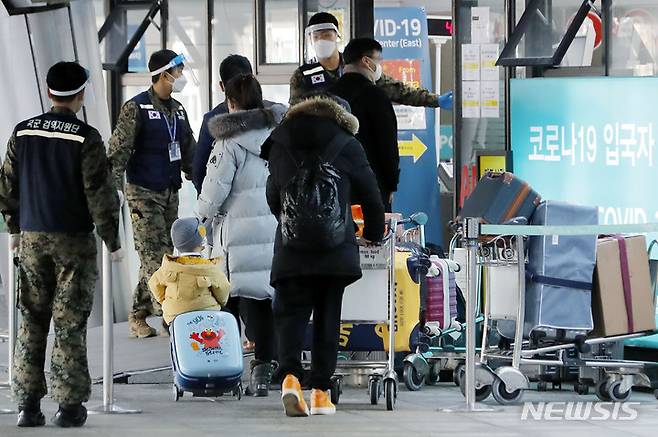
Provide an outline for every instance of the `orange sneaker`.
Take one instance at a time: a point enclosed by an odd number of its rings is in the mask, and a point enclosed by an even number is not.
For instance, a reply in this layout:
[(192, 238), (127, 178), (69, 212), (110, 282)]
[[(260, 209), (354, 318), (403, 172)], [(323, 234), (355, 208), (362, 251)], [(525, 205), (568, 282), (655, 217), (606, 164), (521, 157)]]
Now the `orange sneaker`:
[(317, 389), (313, 389), (311, 395), (311, 407), (310, 411), (311, 415), (332, 415), (336, 413), (336, 409), (334, 405), (330, 399), (330, 392)]
[(299, 380), (295, 376), (288, 374), (285, 378), (282, 385), (282, 401), (286, 415), (290, 417), (305, 417), (309, 416), (309, 409), (304, 399), (303, 394)]

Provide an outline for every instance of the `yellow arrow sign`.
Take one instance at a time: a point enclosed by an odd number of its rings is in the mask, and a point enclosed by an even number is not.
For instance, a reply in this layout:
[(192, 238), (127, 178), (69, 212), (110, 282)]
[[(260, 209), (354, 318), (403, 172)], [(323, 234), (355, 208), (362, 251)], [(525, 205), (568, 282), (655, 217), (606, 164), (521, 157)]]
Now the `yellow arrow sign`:
[(420, 158), (427, 150), (427, 147), (416, 135), (412, 134), (412, 139), (410, 140), (398, 141), (398, 145), (400, 156), (409, 156), (413, 158), (415, 164)]

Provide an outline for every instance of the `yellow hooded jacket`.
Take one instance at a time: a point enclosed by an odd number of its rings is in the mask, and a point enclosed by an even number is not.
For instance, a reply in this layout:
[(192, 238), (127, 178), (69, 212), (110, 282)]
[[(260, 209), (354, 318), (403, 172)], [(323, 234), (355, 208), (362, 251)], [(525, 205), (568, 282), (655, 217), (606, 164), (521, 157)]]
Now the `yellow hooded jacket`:
[(169, 325), (177, 315), (186, 312), (207, 309), (218, 310), (225, 306), (229, 296), (230, 284), (221, 269), (220, 258), (208, 259), (200, 257), (186, 256), (176, 257), (165, 254), (163, 258), (162, 265), (153, 275), (149, 281), (148, 285), (155, 298), (162, 306), (164, 321)]

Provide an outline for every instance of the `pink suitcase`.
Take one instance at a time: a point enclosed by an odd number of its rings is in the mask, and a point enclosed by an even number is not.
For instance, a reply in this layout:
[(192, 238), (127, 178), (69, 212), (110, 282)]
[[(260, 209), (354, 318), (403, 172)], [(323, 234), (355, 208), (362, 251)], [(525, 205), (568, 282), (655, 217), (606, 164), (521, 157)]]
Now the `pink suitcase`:
[(452, 321), (457, 315), (457, 295), (454, 263), (448, 260), (441, 259), (433, 255), (430, 259), (433, 265), (437, 267), (439, 273), (435, 276), (427, 276), (427, 284), (428, 290), (426, 312), (426, 322), (430, 322), (439, 323), (442, 330), (450, 327)]

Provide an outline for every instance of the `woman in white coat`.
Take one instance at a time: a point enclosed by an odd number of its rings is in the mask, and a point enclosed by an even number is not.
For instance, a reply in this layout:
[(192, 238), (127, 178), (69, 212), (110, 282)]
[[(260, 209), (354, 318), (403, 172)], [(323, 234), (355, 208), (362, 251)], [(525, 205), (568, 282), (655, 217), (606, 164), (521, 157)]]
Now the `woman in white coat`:
[(285, 106), (276, 104), (267, 109), (263, 107), (261, 86), (253, 75), (239, 75), (226, 83), (225, 92), (229, 113), (215, 117), (209, 123), (210, 132), (216, 139), (207, 167), (207, 172), (198, 201), (198, 214), (204, 223), (214, 219), (220, 226), (215, 226), (213, 256), (223, 257), (223, 266), (231, 285), (231, 297), (241, 297), (241, 305), (247, 305), (247, 322), (255, 343), (255, 358), (251, 364), (250, 392), (258, 396), (267, 396), (274, 367), (273, 362), (276, 357), (272, 304), (273, 289), (270, 285), (270, 275), (277, 221), (270, 211), (266, 199), (266, 185), (269, 173), (266, 161), (260, 158), (261, 147), (271, 132), (280, 122), (286, 110)]

